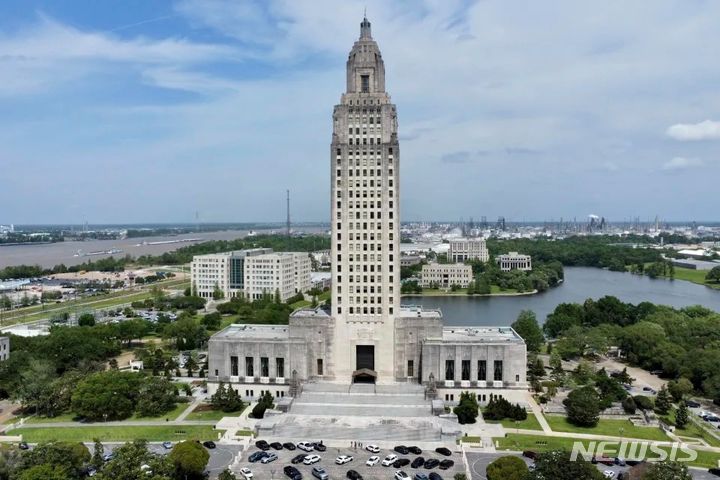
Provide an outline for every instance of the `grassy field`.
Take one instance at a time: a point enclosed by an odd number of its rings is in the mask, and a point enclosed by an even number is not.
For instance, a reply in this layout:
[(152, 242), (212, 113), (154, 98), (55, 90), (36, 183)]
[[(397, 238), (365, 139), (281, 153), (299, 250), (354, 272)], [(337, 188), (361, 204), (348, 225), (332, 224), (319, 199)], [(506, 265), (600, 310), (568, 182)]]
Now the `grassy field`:
[[(506, 437), (494, 439), (498, 445), (498, 450), (512, 450), (516, 451), (531, 450), (542, 452), (550, 450), (563, 449), (570, 451), (576, 441), (582, 442), (587, 449), (589, 441), (585, 440), (578, 440), (570, 438), (548, 437), (537, 435), (530, 435), (514, 434), (510, 433)], [(689, 465), (707, 468), (717, 466), (717, 463), (720, 458), (720, 454), (696, 450), (697, 454), (696, 460)], [(612, 445), (606, 446), (606, 454), (613, 457), (616, 452), (612, 452)], [(673, 447), (657, 446), (653, 446), (668, 452)], [(683, 459), (687, 457), (687, 454), (678, 451), (678, 459)], [(647, 455), (651, 458), (657, 458), (656, 454), (648, 450)]]
[(484, 420), (490, 424), (495, 424), (499, 423), (503, 425), (509, 432), (519, 428), (519, 429), (534, 430), (542, 431), (542, 428), (537, 418), (532, 412), (528, 412), (528, 416), (526, 420), (521, 421), (516, 424), (515, 420), (508, 419), (504, 419), (500, 421)]
[(53, 440), (70, 441), (92, 441), (95, 437), (104, 441), (130, 441), (136, 439), (144, 439), (150, 441), (175, 441), (189, 439), (207, 440), (216, 439), (223, 431), (214, 429), (210, 426), (191, 426), (169, 425), (167, 426), (91, 426), (75, 427), (43, 428), (24, 427), (19, 429), (12, 430), (12, 435), (22, 435), (24, 441), (34, 443)]
[[(720, 441), (712, 435), (704, 428), (693, 421), (692, 413), (690, 420), (686, 427), (681, 429), (676, 427), (674, 432), (677, 436), (682, 437), (701, 439), (705, 440), (709, 446), (720, 447)], [(662, 419), (669, 424), (674, 424), (676, 409), (673, 408), (669, 415)]]
[(196, 409), (189, 413), (185, 420), (198, 421), (217, 421), (227, 416), (236, 417), (240, 415), (243, 410), (236, 412), (227, 413), (222, 411), (216, 410), (200, 410)]
[[(589, 428), (576, 426), (568, 422), (566, 417), (554, 415), (546, 415), (546, 419), (553, 431), (613, 436), (617, 437), (632, 438), (662, 441), (669, 441), (669, 438), (661, 429), (653, 427), (636, 427), (628, 420), (616, 420), (600, 419), (597, 426)], [(622, 427), (622, 433), (619, 431)]]
[[(679, 267), (674, 267), (674, 279), (686, 281), (702, 285), (715, 289), (720, 289), (720, 283), (706, 283), (705, 278), (708, 272), (709, 271), (698, 270)], [(644, 265), (647, 267), (651, 265), (651, 262)], [(668, 277), (660, 277), (664, 279)]]
[[(72, 413), (65, 413), (54, 417), (33, 416), (26, 419), (24, 423), (30, 425), (40, 423), (54, 423), (71, 422), (75, 421), (76, 414)], [(178, 403), (174, 409), (163, 415), (155, 417), (141, 417), (135, 414), (127, 420), (159, 420), (161, 421), (167, 418), (170, 420), (175, 420), (189, 405), (189, 403)]]

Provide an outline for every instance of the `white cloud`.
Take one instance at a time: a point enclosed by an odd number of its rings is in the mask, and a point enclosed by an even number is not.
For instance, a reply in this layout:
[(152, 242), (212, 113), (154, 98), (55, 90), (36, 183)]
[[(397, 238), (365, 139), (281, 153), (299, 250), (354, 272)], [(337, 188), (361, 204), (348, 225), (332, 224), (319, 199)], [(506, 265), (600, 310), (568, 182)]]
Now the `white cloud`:
[(677, 140), (686, 141), (691, 141), (715, 139), (720, 139), (720, 122), (710, 120), (706, 120), (702, 122), (694, 124), (677, 124), (673, 125), (667, 129), (667, 135)]
[(704, 166), (704, 162), (700, 159), (696, 158), (675, 157), (662, 165), (662, 170), (669, 171), (677, 171), (690, 169)]

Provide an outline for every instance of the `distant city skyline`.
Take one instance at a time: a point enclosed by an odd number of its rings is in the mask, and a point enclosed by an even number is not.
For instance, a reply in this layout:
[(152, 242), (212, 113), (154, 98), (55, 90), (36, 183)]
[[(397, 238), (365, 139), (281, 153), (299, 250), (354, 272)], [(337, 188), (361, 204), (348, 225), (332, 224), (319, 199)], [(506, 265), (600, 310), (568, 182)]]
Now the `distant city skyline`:
[(616, 222), (634, 220), (717, 220), (717, 180), (720, 176), (720, 95), (717, 84), (720, 68), (709, 46), (720, 43), (720, 3), (660, 0), (597, 6), (562, 0), (550, 5), (529, 1), (278, 1), (187, 0), (154, 2), (131, 0), (120, 2), (9, 0), (0, 5), (0, 174), (3, 195), (0, 224), (40, 224), (195, 223), (196, 210), (202, 223), (285, 221), (285, 189), (291, 189), (293, 222), (329, 222), (330, 173), (327, 164), (332, 128), (330, 113), (342, 89), (348, 45), (354, 42), (365, 5), (389, 67), (386, 73), (398, 111), (402, 158), (401, 221), (465, 219), (531, 221), (585, 219), (592, 213)]

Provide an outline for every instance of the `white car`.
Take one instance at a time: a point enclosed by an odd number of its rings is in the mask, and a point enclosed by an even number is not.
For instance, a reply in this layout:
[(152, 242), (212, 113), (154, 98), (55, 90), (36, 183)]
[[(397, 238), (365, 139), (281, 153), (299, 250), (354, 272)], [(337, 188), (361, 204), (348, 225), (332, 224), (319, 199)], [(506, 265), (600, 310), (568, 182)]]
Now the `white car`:
[(380, 449), (377, 445), (369, 445), (365, 447), (367, 451), (371, 452), (372, 453), (379, 453)]
[(606, 470), (602, 473), (605, 477), (606, 478), (611, 479), (615, 477), (615, 473), (611, 470)]
[(315, 449), (314, 448), (311, 443), (305, 442), (301, 442), (297, 444), (297, 448), (304, 451), (309, 452), (313, 451)]
[(341, 455), (336, 458), (335, 463), (339, 465), (343, 465), (353, 460), (353, 456)]
[(391, 466), (398, 458), (398, 456), (394, 454), (390, 454), (382, 461), (382, 465), (386, 467)]
[(312, 454), (314, 455), (308, 455), (304, 458), (303, 463), (306, 465), (310, 465), (319, 462), (322, 458), (318, 455)]
[(248, 480), (253, 478), (253, 474), (252, 471), (248, 468), (247, 467), (243, 467), (240, 471), (240, 474), (247, 480)]
[(380, 460), (380, 457), (375, 455), (373, 456), (372, 456), (366, 461), (366, 465), (369, 466), (374, 466), (378, 464)]
[(401, 470), (400, 470), (395, 473), (394, 478), (397, 480), (410, 480), (410, 476), (405, 472)]

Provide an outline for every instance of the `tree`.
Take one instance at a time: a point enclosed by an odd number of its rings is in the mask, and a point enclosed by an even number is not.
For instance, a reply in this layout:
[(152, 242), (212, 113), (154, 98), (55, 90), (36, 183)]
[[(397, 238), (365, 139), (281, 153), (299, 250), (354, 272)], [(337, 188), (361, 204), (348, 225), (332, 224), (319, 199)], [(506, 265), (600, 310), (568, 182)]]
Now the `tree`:
[[(115, 455), (113, 459), (106, 463), (94, 478), (98, 480), (168, 480), (173, 478), (174, 468), (168, 457), (148, 451), (147, 444), (143, 439), (126, 443), (113, 451)], [(152, 476), (147, 473), (152, 471)]]
[(663, 385), (657, 395), (655, 401), (655, 409), (658, 413), (662, 415), (666, 415), (669, 413), (671, 406), (671, 400), (670, 395), (665, 385)]
[(487, 480), (524, 480), (528, 472), (528, 468), (526, 464), (521, 458), (514, 456), (505, 456), (499, 458), (488, 465), (486, 471)]
[(222, 471), (218, 477), (218, 480), (237, 480), (237, 477), (228, 469), (226, 469)]
[(634, 397), (628, 396), (622, 402), (622, 406), (625, 412), (631, 415), (636, 413), (637, 407), (633, 398)]
[(98, 470), (104, 463), (103, 454), (104, 456), (104, 447), (102, 443), (98, 438), (94, 438), (94, 447), (93, 452), (90, 463)]
[(667, 385), (668, 391), (672, 397), (673, 401), (678, 402), (693, 391), (693, 386), (691, 382), (687, 378), (683, 377), (676, 380), (671, 380)]
[(512, 323), (512, 328), (524, 339), (527, 346), (527, 350), (531, 352), (539, 352), (541, 347), (544, 342), (544, 336), (538, 324), (535, 313), (529, 310), (523, 310), (520, 313), (516, 321)]
[(174, 466), (176, 478), (190, 479), (200, 479), (205, 478), (203, 474), (209, 460), (210, 455), (207, 451), (200, 443), (193, 441), (184, 441), (176, 444), (168, 457)]
[(162, 377), (153, 377), (151, 376), (144, 379), (138, 392), (136, 409), (138, 414), (145, 417), (152, 417), (161, 415), (173, 409), (176, 405), (177, 389), (173, 383), (167, 379)]
[(91, 313), (84, 313), (79, 316), (78, 321), (78, 326), (94, 326), (96, 322), (95, 323), (95, 318), (93, 314)]
[(244, 406), (240, 396), (235, 389), (230, 386), (226, 386), (223, 382), (219, 383), (217, 391), (211, 397), (211, 404), (215, 410), (220, 410), (228, 413), (242, 410)]
[(218, 300), (223, 300), (225, 296), (223, 291), (216, 285), (213, 291), (213, 299), (217, 301)]
[(201, 321), (202, 325), (203, 325), (209, 330), (216, 330), (220, 328), (222, 321), (222, 315), (218, 312), (214, 312), (204, 316)]
[(34, 466), (22, 471), (17, 478), (19, 480), (66, 480), (69, 478), (80, 478), (78, 477), (71, 476), (65, 468), (61, 466), (55, 466), (48, 464), (43, 464)]
[(555, 480), (603, 480), (604, 476), (594, 465), (580, 457), (572, 460), (568, 451), (558, 450), (540, 454), (535, 461), (535, 469), (525, 477), (528, 480), (546, 480), (550, 479)]
[(635, 395), (633, 399), (637, 407), (642, 410), (645, 411), (653, 410), (654, 406), (654, 402), (652, 398), (642, 395)]
[(476, 422), (476, 419), (479, 414), (479, 407), (475, 393), (465, 392), (461, 392), (459, 404), (453, 411), (457, 415), (459, 424), (471, 424)]
[[(86, 446), (79, 442), (61, 442), (53, 441), (41, 443), (31, 450), (28, 451), (23, 455), (20, 470), (27, 470), (45, 465), (53, 466), (65, 473), (65, 477), (58, 478), (80, 478), (83, 467), (91, 458), (89, 451)], [(50, 470), (37, 468), (32, 476), (28, 476), (27, 479), (39, 480), (45, 477), (40, 476), (35, 476), (38, 472), (43, 471), (50, 474), (50, 478), (54, 479), (59, 477), (53, 477), (57, 472)]]
[(720, 283), (720, 266), (716, 266), (711, 269), (707, 274), (704, 281), (709, 282), (713, 281), (716, 283)]
[(642, 480), (692, 480), (692, 476), (690, 473), (687, 465), (676, 462), (663, 461), (661, 462), (652, 463), (643, 477)]
[(186, 370), (189, 377), (193, 377), (193, 373), (198, 367), (197, 360), (196, 360), (194, 352), (192, 352), (187, 359), (185, 365)]
[(573, 390), (563, 402), (566, 408), (568, 421), (578, 426), (588, 427), (592, 427), (596, 426), (599, 420), (600, 406), (600, 399), (598, 394), (592, 386), (587, 386)]
[(36, 360), (34, 359), (30, 361), (28, 366), (20, 372), (20, 381), (17, 389), (14, 395), (15, 399), (20, 401), (24, 408), (42, 415), (49, 414), (48, 401), (52, 400), (51, 393), (51, 383), (56, 377), (55, 369), (50, 361), (44, 360)]
[(252, 418), (259, 419), (264, 418), (264, 414), (267, 409), (266, 405), (262, 403), (257, 403), (253, 408), (251, 412), (251, 414)]
[(683, 401), (681, 401), (678, 409), (675, 415), (675, 427), (683, 429), (688, 424), (689, 420), (689, 416), (687, 404)]
[(92, 374), (79, 383), (72, 397), (72, 409), (80, 416), (94, 420), (121, 420), (132, 415), (141, 381), (141, 377), (134, 373), (110, 370)]

